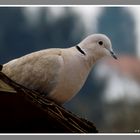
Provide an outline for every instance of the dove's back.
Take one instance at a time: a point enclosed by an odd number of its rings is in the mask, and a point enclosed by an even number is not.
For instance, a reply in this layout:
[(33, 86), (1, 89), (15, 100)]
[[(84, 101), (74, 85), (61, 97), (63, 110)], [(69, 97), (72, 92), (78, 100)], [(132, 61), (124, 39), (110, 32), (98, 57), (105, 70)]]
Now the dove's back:
[(62, 49), (47, 49), (45, 50), (44, 50), (32, 53), (11, 61), (3, 65), (3, 69), (2, 72), (4, 73), (16, 82), (29, 88), (41, 92), (39, 93), (44, 93), (45, 90), (45, 94), (51, 92), (51, 91), (55, 86), (57, 83), (58, 75), (61, 68), (62, 63), (61, 50)]

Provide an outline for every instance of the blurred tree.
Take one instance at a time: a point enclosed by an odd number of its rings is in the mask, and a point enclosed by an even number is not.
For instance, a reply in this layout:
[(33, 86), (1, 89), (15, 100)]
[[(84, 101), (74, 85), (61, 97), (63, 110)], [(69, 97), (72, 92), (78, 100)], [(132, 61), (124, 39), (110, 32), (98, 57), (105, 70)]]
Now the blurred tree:
[(40, 17), (39, 21), (41, 21), (36, 28), (40, 30), (38, 38), (40, 37), (42, 41), (39, 42), (44, 42), (44, 44), (43, 48), (55, 48), (59, 47), (62, 48), (69, 47), (79, 42), (76, 41), (80, 41), (83, 36), (85, 31), (84, 30), (84, 26), (80, 20), (78, 16), (78, 15), (71, 10), (71, 8), (64, 8), (62, 15), (63, 16), (61, 16), (55, 20), (52, 20), (51, 17), (53, 16), (49, 11), (49, 7), (47, 10), (42, 8), (40, 12)]
[(64, 14), (63, 12), (61, 17), (56, 20), (52, 20), (52, 13), (51, 13), (49, 8), (40, 8), (39, 13), (38, 20), (38, 24), (34, 23), (37, 26), (30, 26), (27, 21), (27, 19), (23, 11), (26, 9), (15, 7), (10, 8), (2, 7), (4, 8), (0, 8), (0, 50), (1, 60), (0, 58), (0, 63), (4, 63), (14, 58), (19, 57), (28, 53), (42, 49), (48, 48), (61, 47), (61, 48), (68, 47), (74, 45), (80, 41), (84, 34), (84, 26), (77, 15), (70, 9), (72, 8), (64, 8)]
[[(1, 59), (0, 57), (1, 62), (0, 60), (1, 63), (5, 61), (5, 62), (10, 59), (11, 59), (18, 54), (20, 55), (23, 50), (24, 46), (26, 46), (25, 42), (28, 37), (25, 35), (24, 26), (24, 19), (23, 15), (21, 11), (22, 8), (12, 8), (8, 7), (8, 8), (1, 7), (0, 10), (0, 49), (1, 49), (0, 53)], [(21, 41), (22, 40), (24, 41)]]
[(116, 7), (105, 7), (103, 11), (101, 16), (99, 17), (98, 26), (98, 31), (99, 33), (103, 33), (109, 36), (111, 39), (114, 50), (120, 54), (126, 54), (135, 55), (136, 53), (136, 40), (134, 31), (135, 25), (134, 20), (131, 14), (126, 8)]
[[(134, 32), (135, 25), (134, 20), (130, 12), (125, 9), (127, 8), (115, 7), (108, 7), (103, 10), (102, 14), (99, 18), (98, 25), (98, 31), (99, 33), (103, 33), (110, 37), (111, 38), (112, 44), (115, 51), (116, 52), (118, 52), (118, 54), (123, 54), (136, 55), (136, 45), (135, 30)], [(113, 103), (102, 102), (102, 109), (101, 109), (103, 117), (99, 120), (102, 125), (100, 125), (100, 129), (104, 132), (134, 132), (135, 128), (139, 128), (139, 123), (135, 123), (140, 121), (139, 120), (139, 112), (137, 111), (138, 107), (140, 104), (138, 103), (134, 104), (130, 104), (126, 99), (122, 99), (124, 100), (121, 100), (116, 103), (111, 102)], [(97, 90), (97, 92), (99, 99), (100, 99), (103, 94), (102, 91), (98, 92)], [(107, 83), (109, 81), (105, 81), (100, 83), (100, 87), (101, 87)], [(133, 112), (138, 112), (136, 113)]]

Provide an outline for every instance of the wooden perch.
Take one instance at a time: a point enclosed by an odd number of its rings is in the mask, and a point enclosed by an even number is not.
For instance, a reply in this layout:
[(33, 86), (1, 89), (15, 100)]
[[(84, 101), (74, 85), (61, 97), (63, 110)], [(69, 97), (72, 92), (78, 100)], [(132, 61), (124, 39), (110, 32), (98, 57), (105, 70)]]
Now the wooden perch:
[(36, 92), (28, 89), (16, 83), (9, 78), (1, 72), (0, 73), (0, 133), (13, 133), (11, 132), (18, 133), (70, 133), (97, 133), (96, 127), (90, 122), (84, 119), (78, 117), (73, 114), (65, 109), (63, 107), (56, 104), (52, 101), (41, 96)]

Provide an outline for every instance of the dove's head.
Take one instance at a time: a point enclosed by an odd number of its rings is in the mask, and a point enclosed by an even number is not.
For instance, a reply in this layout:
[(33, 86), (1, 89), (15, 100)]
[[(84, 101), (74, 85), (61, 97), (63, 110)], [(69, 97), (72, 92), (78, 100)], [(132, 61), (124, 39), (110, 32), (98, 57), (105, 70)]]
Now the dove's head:
[(91, 35), (84, 39), (79, 45), (79, 48), (80, 46), (83, 50), (84, 52), (85, 50), (85, 54), (90, 55), (88, 56), (95, 58), (93, 59), (97, 60), (105, 56), (111, 56), (116, 59), (117, 59), (117, 58), (114, 52), (113, 53), (112, 45), (110, 40), (106, 35), (102, 34), (95, 34)]

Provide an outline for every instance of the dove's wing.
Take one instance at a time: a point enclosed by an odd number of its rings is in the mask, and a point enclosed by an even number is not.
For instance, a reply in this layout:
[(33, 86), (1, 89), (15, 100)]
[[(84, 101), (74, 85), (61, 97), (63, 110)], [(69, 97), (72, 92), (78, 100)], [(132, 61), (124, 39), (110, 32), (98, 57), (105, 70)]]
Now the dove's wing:
[(50, 93), (52, 89), (56, 86), (57, 83), (59, 78), (58, 78), (63, 62), (63, 60), (61, 54), (61, 49), (47, 49), (49, 50), (45, 50), (29, 54), (17, 59), (11, 61), (5, 64), (4, 64), (2, 72), (6, 74), (8, 76), (13, 80), (22, 85), (23, 85), (28, 88), (36, 90), (42, 93)]

